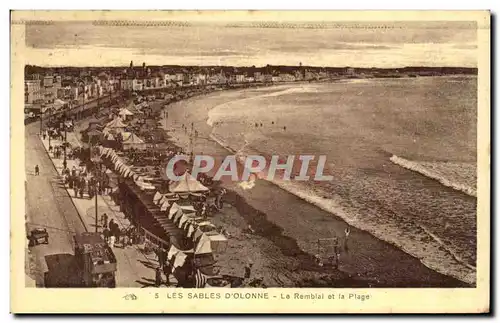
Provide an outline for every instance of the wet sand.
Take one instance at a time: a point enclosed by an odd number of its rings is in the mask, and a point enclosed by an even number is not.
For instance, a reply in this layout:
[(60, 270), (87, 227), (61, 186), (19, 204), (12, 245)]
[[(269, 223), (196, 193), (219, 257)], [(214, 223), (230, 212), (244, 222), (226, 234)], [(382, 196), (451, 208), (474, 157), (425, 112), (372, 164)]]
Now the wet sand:
[[(223, 274), (230, 270), (236, 275), (242, 276), (243, 266), (250, 261), (254, 263), (255, 275), (264, 277), (267, 286), (324, 286), (347, 287), (351, 286), (394, 287), (471, 287), (461, 281), (438, 273), (424, 266), (419, 260), (388, 243), (380, 240), (368, 233), (351, 227), (348, 243), (348, 251), (343, 250), (341, 254), (339, 270), (316, 266), (313, 260), (318, 238), (344, 237), (344, 230), (348, 225), (341, 219), (268, 182), (259, 179), (254, 189), (244, 190), (234, 184), (224, 184), (229, 191), (225, 202), (233, 205), (215, 216), (214, 223), (225, 226), (232, 236), (229, 240), (229, 250), (217, 259)], [(190, 146), (188, 134), (182, 129), (182, 125), (195, 127), (200, 137), (193, 142), (195, 154), (212, 154), (218, 156), (224, 156), (231, 153), (209, 138), (211, 129), (207, 124), (207, 114), (209, 109), (219, 104), (253, 95), (255, 90), (235, 90), (216, 93), (189, 99), (171, 104), (167, 107), (168, 119), (162, 121), (175, 143), (188, 150)], [(250, 223), (256, 234), (248, 234), (244, 232)], [(270, 91), (273, 89), (262, 89), (258, 91)]]

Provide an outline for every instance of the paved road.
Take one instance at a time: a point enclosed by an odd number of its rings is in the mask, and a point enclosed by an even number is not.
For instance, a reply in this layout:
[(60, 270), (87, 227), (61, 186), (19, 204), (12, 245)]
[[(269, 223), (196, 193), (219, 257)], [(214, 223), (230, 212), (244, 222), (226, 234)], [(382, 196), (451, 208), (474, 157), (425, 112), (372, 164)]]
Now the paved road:
[[(49, 233), (49, 244), (38, 245), (30, 248), (31, 271), (30, 276), (36, 280), (37, 286), (49, 286), (72, 285), (77, 278), (77, 272), (73, 265), (73, 246), (72, 241), (74, 233), (84, 232), (85, 230), (77, 211), (63, 186), (59, 177), (44, 149), (42, 144), (37, 135), (40, 126), (38, 122), (25, 127), (26, 170), (26, 207), (28, 232), (34, 227), (45, 227)], [(37, 163), (40, 168), (40, 176), (34, 176), (34, 168)], [(49, 272), (48, 278), (49, 282), (46, 282), (45, 272)]]

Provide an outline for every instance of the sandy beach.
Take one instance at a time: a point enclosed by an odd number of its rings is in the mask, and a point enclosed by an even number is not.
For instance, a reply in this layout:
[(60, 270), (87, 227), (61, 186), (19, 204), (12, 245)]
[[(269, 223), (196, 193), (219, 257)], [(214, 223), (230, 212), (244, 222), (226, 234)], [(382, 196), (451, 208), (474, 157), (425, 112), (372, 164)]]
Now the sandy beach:
[[(436, 272), (423, 265), (420, 260), (383, 241), (364, 231), (351, 227), (348, 243), (348, 250), (343, 249), (338, 271), (330, 266), (320, 267), (314, 264), (314, 248), (319, 237), (323, 238), (335, 236), (343, 238), (345, 228), (349, 226), (342, 219), (311, 204), (267, 181), (259, 180), (253, 189), (245, 190), (234, 184), (224, 184), (229, 192), (226, 198), (226, 205), (223, 211), (215, 216), (213, 220), (214, 224), (224, 226), (231, 235), (228, 250), (217, 258), (222, 274), (242, 275), (244, 265), (251, 261), (254, 265), (253, 275), (263, 277), (266, 285), (270, 287), (317, 286), (351, 287), (356, 286), (389, 287), (469, 287), (466, 283)], [(278, 87), (227, 91), (200, 96), (167, 105), (168, 118), (161, 121), (176, 144), (189, 150), (190, 144), (188, 134), (181, 127), (192, 124), (199, 134), (198, 138), (193, 142), (195, 154), (211, 154), (217, 156), (224, 156), (231, 153), (210, 138), (211, 128), (207, 123), (209, 110), (213, 107), (234, 100), (239, 100), (255, 95), (255, 91), (262, 93), (289, 89), (294, 85), (282, 85)], [(255, 231), (253, 235), (245, 232), (249, 224)]]

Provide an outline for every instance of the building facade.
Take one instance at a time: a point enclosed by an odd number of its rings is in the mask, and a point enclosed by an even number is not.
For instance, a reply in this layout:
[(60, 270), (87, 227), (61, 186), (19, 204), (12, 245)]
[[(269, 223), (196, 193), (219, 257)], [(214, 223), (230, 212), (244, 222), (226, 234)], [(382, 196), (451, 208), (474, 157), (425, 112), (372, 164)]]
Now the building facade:
[(35, 104), (42, 103), (44, 100), (44, 96), (40, 80), (26, 80), (25, 83), (25, 98), (24, 103)]

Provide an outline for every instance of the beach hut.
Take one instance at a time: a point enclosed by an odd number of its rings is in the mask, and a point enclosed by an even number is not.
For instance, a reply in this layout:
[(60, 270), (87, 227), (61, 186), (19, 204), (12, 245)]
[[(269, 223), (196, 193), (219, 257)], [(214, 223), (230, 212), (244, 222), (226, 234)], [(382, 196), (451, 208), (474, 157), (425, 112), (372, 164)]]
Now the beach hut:
[(134, 113), (133, 113), (129, 110), (126, 108), (122, 108), (118, 113), (118, 114), (123, 120), (127, 120), (134, 116)]
[(105, 127), (108, 129), (114, 130), (123, 129), (124, 129), (128, 126), (121, 120), (122, 119), (118, 117), (107, 123)]
[(123, 140), (122, 142), (123, 148), (124, 150), (135, 149), (142, 150), (147, 149), (146, 144), (143, 140), (133, 133), (131, 132), (123, 132), (122, 135)]
[(187, 172), (181, 176), (180, 180), (172, 182), (169, 187), (170, 192), (175, 193), (188, 193), (207, 192), (210, 190), (203, 185), (196, 179), (190, 174)]
[(126, 108), (128, 111), (134, 114), (141, 114), (143, 113), (132, 101)]

